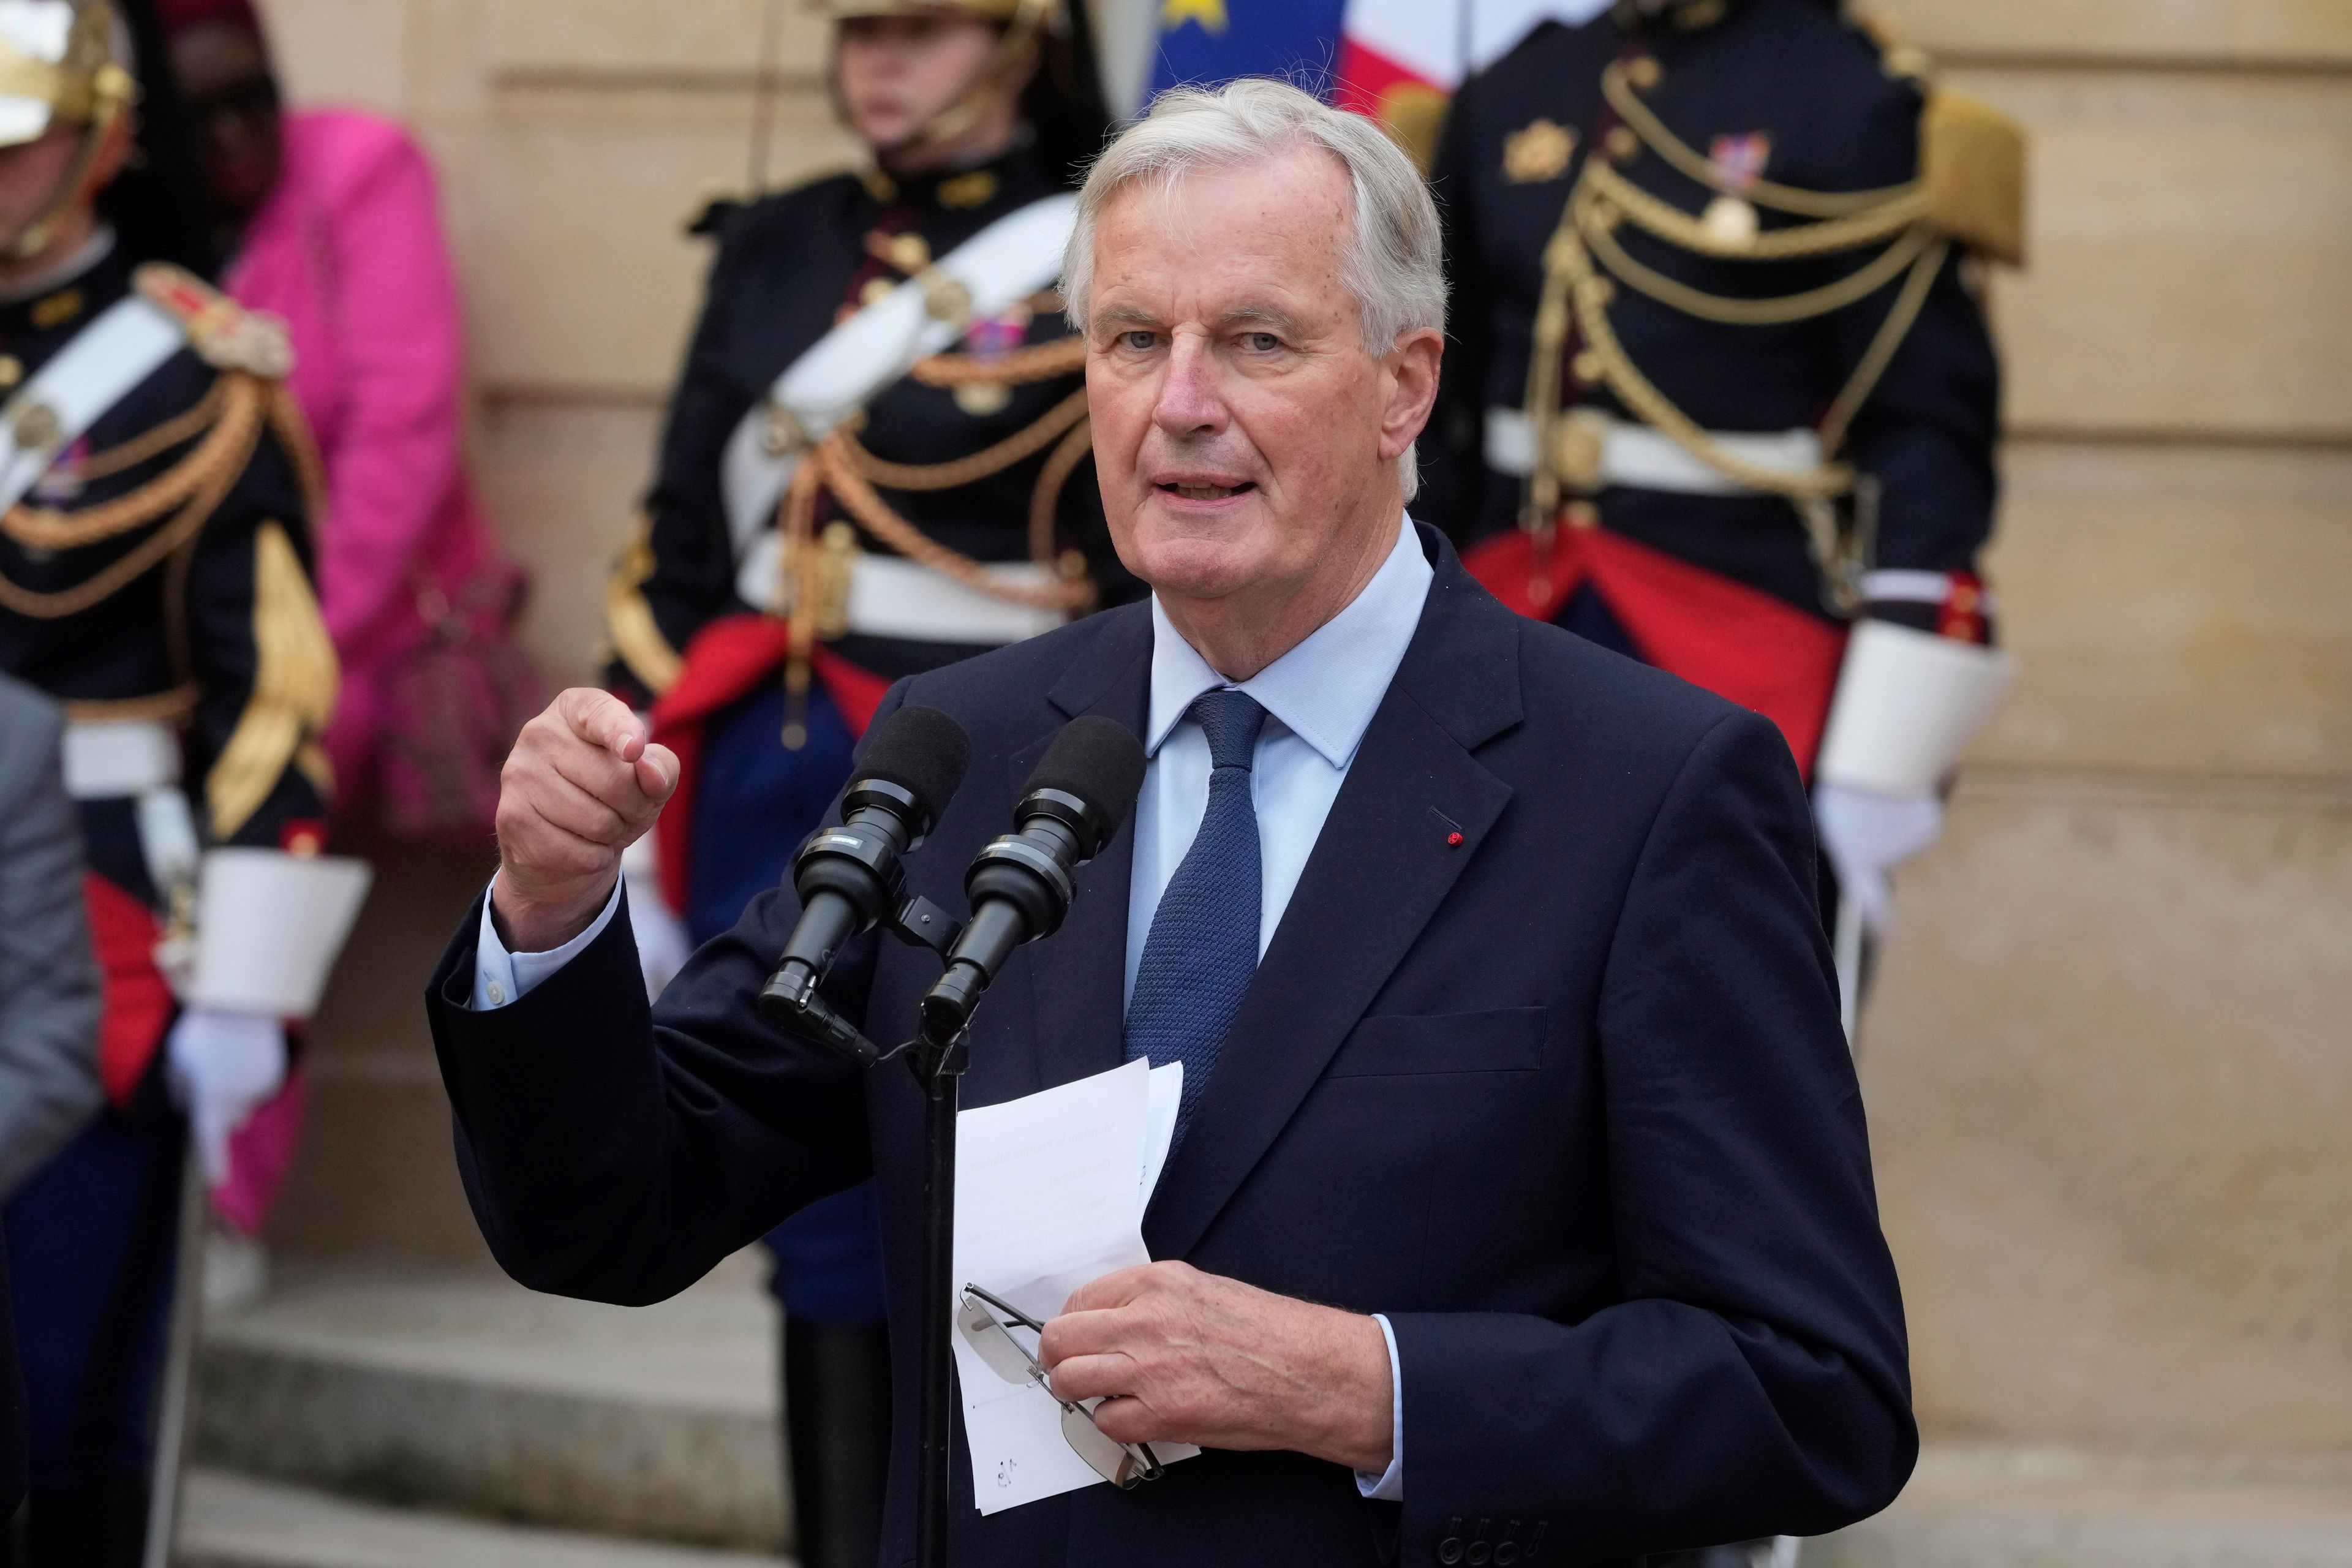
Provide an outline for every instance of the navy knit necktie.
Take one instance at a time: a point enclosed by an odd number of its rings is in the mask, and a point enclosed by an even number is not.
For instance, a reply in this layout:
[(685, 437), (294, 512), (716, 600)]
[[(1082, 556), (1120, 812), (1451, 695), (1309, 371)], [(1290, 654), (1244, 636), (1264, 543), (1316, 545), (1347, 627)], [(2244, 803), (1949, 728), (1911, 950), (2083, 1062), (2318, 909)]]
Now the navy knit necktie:
[(1185, 1070), (1174, 1139), (1181, 1143), (1258, 962), (1262, 896), (1261, 852), (1252, 793), (1254, 752), (1266, 712), (1251, 696), (1229, 689), (1203, 694), (1189, 709), (1207, 737), (1212, 761), (1206, 809), (1198, 834), (1162, 893), (1140, 959), (1125, 1025), (1126, 1058), (1148, 1058), (1154, 1066), (1181, 1060)]

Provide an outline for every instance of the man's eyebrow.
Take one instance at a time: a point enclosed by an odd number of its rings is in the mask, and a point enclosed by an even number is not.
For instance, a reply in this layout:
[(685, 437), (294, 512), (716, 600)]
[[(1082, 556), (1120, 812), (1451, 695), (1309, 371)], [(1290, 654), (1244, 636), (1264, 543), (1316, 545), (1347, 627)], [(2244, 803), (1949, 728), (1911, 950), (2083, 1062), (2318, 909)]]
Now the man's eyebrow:
[(1157, 327), (1160, 323), (1156, 316), (1138, 306), (1112, 304), (1090, 311), (1090, 327), (1114, 326), (1122, 329), (1133, 327)]
[(1263, 301), (1244, 301), (1220, 313), (1214, 321), (1217, 328), (1225, 329), (1255, 324), (1269, 328), (1283, 335), (1295, 338), (1304, 335), (1304, 325), (1296, 316), (1276, 305)]

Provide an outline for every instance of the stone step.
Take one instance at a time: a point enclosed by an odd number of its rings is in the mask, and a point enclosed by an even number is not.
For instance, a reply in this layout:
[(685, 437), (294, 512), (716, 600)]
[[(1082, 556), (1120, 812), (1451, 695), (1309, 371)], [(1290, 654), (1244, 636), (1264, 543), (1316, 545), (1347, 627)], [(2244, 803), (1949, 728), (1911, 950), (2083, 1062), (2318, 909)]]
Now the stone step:
[(179, 1568), (779, 1568), (775, 1556), (697, 1550), (490, 1522), (359, 1502), (304, 1489), (209, 1469), (196, 1469), (186, 1478), (176, 1560)]
[(262, 1303), (207, 1323), (196, 1392), (196, 1463), (386, 1502), (442, 1508), (542, 1525), (706, 1545), (777, 1550), (790, 1541), (780, 1457), (774, 1309), (760, 1283), (760, 1264), (745, 1254), (669, 1302), (634, 1310), (535, 1295), (497, 1276), (286, 1268)]
[(2352, 1460), (2222, 1462), (1971, 1446), (1928, 1447), (1906, 1491), (1885, 1514), (1838, 1534), (1804, 1544), (1802, 1568), (2352, 1568)]

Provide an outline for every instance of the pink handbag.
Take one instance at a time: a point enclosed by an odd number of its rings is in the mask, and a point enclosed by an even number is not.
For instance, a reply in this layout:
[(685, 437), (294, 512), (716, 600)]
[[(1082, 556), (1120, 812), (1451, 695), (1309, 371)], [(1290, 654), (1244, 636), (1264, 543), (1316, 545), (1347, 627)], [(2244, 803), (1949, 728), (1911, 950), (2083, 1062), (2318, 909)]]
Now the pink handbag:
[(424, 576), (416, 588), (417, 612), (431, 634), (393, 668), (385, 690), (379, 768), (380, 808), (384, 826), (395, 836), (425, 840), (478, 842), (493, 831), (502, 764), (520, 730), (550, 699), (547, 682), (513, 639), (513, 627), (528, 592), (528, 580), (519, 568), (493, 563), (467, 580), (454, 601)]

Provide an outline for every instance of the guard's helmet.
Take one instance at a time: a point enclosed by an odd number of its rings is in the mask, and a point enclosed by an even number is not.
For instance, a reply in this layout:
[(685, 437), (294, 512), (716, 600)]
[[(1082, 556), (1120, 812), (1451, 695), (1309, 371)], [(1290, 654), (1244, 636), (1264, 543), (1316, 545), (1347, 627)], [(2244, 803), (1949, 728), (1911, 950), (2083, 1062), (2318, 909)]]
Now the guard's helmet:
[(0, 148), (35, 142), (54, 128), (69, 127), (101, 134), (134, 100), (137, 89), (128, 59), (128, 38), (109, 0), (0, 0)]
[(1034, 59), (1037, 68), (1023, 94), (1022, 115), (1034, 132), (1040, 151), (1076, 185), (1085, 163), (1101, 150), (1109, 124), (1084, 0), (806, 0), (811, 9), (837, 22), (862, 17), (958, 13), (998, 26), (1003, 36), (992, 58), (962, 97), (940, 114), (925, 132), (929, 137), (952, 137), (978, 113), (988, 94)]
[(166, 259), (201, 272), (210, 270), (211, 246), (205, 230), (194, 162), (194, 128), (166, 69), (150, 84), (139, 81), (134, 63), (142, 58), (161, 61), (164, 45), (148, 0), (0, 0), (0, 148), (25, 145), (59, 129), (80, 132), (80, 153), (44, 211), (13, 235), (0, 235), (0, 250), (20, 258), (40, 253), (61, 218), (91, 195), (100, 153), (115, 127), (138, 109), (133, 124), (138, 155), (98, 198), (126, 251), (138, 259)]

